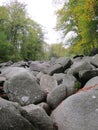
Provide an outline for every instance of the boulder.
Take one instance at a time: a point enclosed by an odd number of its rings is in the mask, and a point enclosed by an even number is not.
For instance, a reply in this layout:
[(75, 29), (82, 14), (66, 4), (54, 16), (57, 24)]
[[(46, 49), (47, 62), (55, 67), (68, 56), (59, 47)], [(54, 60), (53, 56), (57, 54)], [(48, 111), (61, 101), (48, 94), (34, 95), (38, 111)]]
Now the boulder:
[(26, 110), (29, 115), (29, 121), (33, 124), (34, 124), (35, 127), (39, 130), (53, 130), (53, 123), (51, 119), (42, 108), (36, 105), (32, 104), (30, 104), (30, 105), (22, 107), (25, 111)]
[(2, 87), (5, 81), (6, 81), (6, 77), (5, 77), (1, 75), (0, 76), (0, 84)]
[(51, 92), (53, 88), (57, 87), (57, 81), (51, 76), (45, 74), (43, 75), (42, 76), (40, 80), (40, 86), (45, 93), (50, 93)]
[(94, 77), (98, 76), (98, 69), (94, 70), (80, 71), (79, 73), (79, 77), (80, 81), (84, 84), (89, 80)]
[(68, 74), (71, 74), (75, 76), (78, 76), (79, 72), (79, 71), (83, 70), (81, 71), (86, 70), (90, 70), (94, 69), (94, 65), (93, 67), (89, 62), (83, 61), (77, 61), (79, 62), (74, 62), (70, 69), (69, 68)]
[(7, 61), (9, 62), (0, 63), (0, 68), (4, 68), (12, 65), (14, 63), (11, 61)]
[(40, 103), (37, 105), (44, 109), (47, 114), (50, 115), (51, 110), (49, 105), (47, 103), (43, 102), (41, 103)]
[(35, 79), (30, 73), (24, 72), (19, 74), (18, 74), (7, 80), (4, 84), (4, 90), (7, 94), (10, 101), (18, 102), (21, 105), (27, 105), (33, 103), (39, 103), (45, 100), (46, 96), (46, 94), (42, 91), (40, 87), (37, 83)]
[(7, 67), (3, 69), (2, 68), (2, 73), (0, 74), (8, 79), (14, 77), (14, 76), (23, 72), (28, 72), (28, 70), (24, 68), (20, 67)]
[(46, 62), (42, 62), (42, 63), (38, 61), (32, 61), (30, 65), (30, 70), (32, 71), (45, 72), (50, 65), (48, 65), (50, 64)]
[(53, 75), (55, 73), (61, 73), (65, 70), (63, 70), (63, 66), (62, 65), (57, 63), (57, 64), (52, 65), (48, 68), (47, 69), (46, 73), (50, 75)]
[(92, 87), (98, 85), (98, 76), (96, 76), (92, 78), (87, 82), (86, 83), (84, 87)]
[(59, 86), (59, 84), (61, 84), (65, 76), (65, 74), (63, 73), (57, 73), (59, 74), (54, 74), (53, 76), (55, 80), (56, 78), (56, 80)]
[(18, 61), (20, 62), (17, 62), (10, 66), (15, 67), (23, 67), (24, 68), (29, 67), (29, 66), (28, 62), (22, 61)]
[(75, 94), (71, 96), (66, 99), (52, 112), (51, 117), (53, 121), (58, 128), (58, 130), (97, 130), (98, 128), (98, 93), (97, 89), (98, 91), (98, 86), (97, 86), (94, 88), (86, 91), (82, 91)]
[(98, 68), (98, 54), (96, 54), (96, 55), (92, 57), (91, 64)]
[(74, 76), (69, 74), (65, 74), (65, 77), (63, 79), (62, 85), (63, 83), (66, 87), (66, 95), (67, 97), (72, 95), (73, 94), (79, 89), (81, 88), (81, 84)]
[(18, 104), (16, 103), (10, 102), (5, 100), (1, 98), (0, 99), (0, 130), (38, 130), (36, 129), (35, 129), (33, 125), (26, 119), (22, 116), (20, 112), (20, 108)]
[(39, 72), (36, 76), (36, 77), (39, 82), (41, 78), (44, 74), (45, 73)]
[(52, 92), (49, 93), (47, 97), (47, 102), (52, 109), (55, 109), (67, 96), (67, 94), (66, 85), (63, 84), (53, 89)]
[(72, 62), (70, 58), (66, 57), (62, 57), (58, 58), (55, 62), (57, 64), (61, 64), (64, 70), (65, 70), (71, 66)]

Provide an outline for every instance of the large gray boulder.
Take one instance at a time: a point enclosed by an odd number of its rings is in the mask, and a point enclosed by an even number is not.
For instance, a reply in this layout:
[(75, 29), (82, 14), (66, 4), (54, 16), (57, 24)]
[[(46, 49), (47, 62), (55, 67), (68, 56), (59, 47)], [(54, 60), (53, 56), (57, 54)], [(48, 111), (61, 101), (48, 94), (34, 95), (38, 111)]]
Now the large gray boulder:
[(36, 105), (32, 104), (30, 104), (30, 105), (22, 107), (25, 111), (26, 110), (29, 115), (29, 121), (33, 124), (34, 124), (35, 127), (39, 130), (53, 130), (53, 123), (51, 119), (42, 108)]
[(69, 96), (70, 96), (75, 93), (76, 93), (77, 90), (80, 89), (81, 85), (79, 81), (77, 81), (77, 80), (74, 76), (65, 74), (63, 78), (62, 76), (63, 80), (62, 78), (62, 83), (58, 86), (53, 89), (48, 95), (47, 98), (47, 102), (53, 110), (54, 109), (63, 101), (63, 100)]
[(55, 123), (55, 124), (58, 128), (58, 130), (98, 130), (98, 93), (97, 89), (98, 91), (98, 86), (96, 86), (96, 87), (87, 91), (82, 91), (69, 97), (65, 100), (52, 112), (51, 117)]
[(45, 72), (49, 66), (50, 66), (48, 62), (42, 62), (42, 63), (38, 61), (32, 61), (30, 65), (30, 70), (33, 71), (41, 72)]
[(3, 71), (1, 71), (2, 73), (0, 74), (8, 79), (12, 78), (13, 77), (18, 74), (22, 73), (23, 72), (27, 72), (29, 71), (24, 68), (20, 67), (7, 67), (1, 70)]
[(96, 67), (98, 67), (98, 54), (96, 54), (96, 55), (92, 57), (91, 64), (95, 66)]
[(21, 110), (20, 106), (16, 103), (10, 102), (5, 100), (1, 98), (0, 99), (0, 130), (38, 130), (36, 129), (35, 129), (31, 123), (25, 118), (21, 115)]
[(53, 89), (52, 92), (49, 93), (47, 97), (47, 102), (52, 109), (55, 109), (67, 96), (67, 90), (65, 85), (63, 84)]
[(24, 61), (21, 61), (13, 63), (14, 64), (10, 66), (12, 67), (23, 67), (24, 68), (29, 67), (29, 66), (28, 62)]
[(81, 71), (79, 73), (79, 78), (83, 84), (85, 83), (92, 78), (98, 76), (98, 69), (93, 70)]
[(74, 62), (71, 67), (68, 71), (68, 74), (78, 75), (81, 70), (83, 71), (84, 70), (90, 70), (94, 69), (94, 65), (93, 67), (89, 62), (85, 61), (77, 61), (79, 62)]
[(59, 86), (59, 84), (61, 84), (65, 76), (65, 74), (63, 73), (57, 73), (59, 74), (55, 73), (53, 76), (54, 80), (55, 78)]
[(12, 65), (14, 63), (11, 61), (7, 61), (9, 62), (0, 63), (0, 67), (1, 69)]
[(42, 102), (37, 105), (44, 109), (47, 114), (50, 115), (51, 111), (50, 107), (47, 103), (43, 102)]
[(7, 94), (10, 101), (14, 101), (17, 102), (22, 105), (27, 105), (33, 103), (39, 103), (45, 100), (46, 96), (46, 94), (42, 91), (40, 87), (37, 83), (35, 79), (30, 73), (24, 72), (19, 74), (18, 74), (7, 80), (4, 84), (4, 90)]
[(57, 64), (61, 64), (64, 70), (70, 67), (72, 63), (71, 59), (67, 57), (62, 57), (58, 58), (55, 62)]
[(40, 80), (40, 86), (42, 90), (46, 93), (50, 93), (51, 92), (53, 88), (57, 87), (57, 82), (54, 78), (54, 77), (44, 74), (44, 76), (43, 74)]
[(96, 76), (92, 78), (85, 84), (84, 88), (85, 86), (86, 88), (89, 87), (93, 88), (94, 86), (98, 85), (98, 76)]
[(53, 75), (55, 73), (61, 73), (65, 70), (63, 70), (63, 66), (61, 64), (57, 63), (52, 65), (48, 68), (47, 69), (46, 73), (50, 75)]
[(66, 87), (66, 95), (67, 97), (72, 95), (73, 94), (79, 89), (81, 88), (81, 84), (73, 75), (69, 74), (65, 74), (65, 77), (63, 78), (62, 85), (63, 83)]

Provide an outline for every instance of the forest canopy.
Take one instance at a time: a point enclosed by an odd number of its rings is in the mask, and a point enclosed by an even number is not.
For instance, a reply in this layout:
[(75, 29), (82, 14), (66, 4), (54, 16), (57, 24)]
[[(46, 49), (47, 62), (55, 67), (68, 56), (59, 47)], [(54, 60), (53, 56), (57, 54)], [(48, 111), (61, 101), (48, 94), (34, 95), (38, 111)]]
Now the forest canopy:
[(43, 47), (44, 41), (43, 34), (41, 26), (29, 17), (26, 11), (26, 5), (23, 3), (19, 2), (16, 0), (11, 0), (10, 3), (6, 3), (5, 5), (0, 6), (0, 61), (15, 60), (15, 61), (23, 59), (27, 59), (32, 60), (41, 59), (43, 55)]
[(60, 3), (64, 3), (62, 7), (56, 12), (57, 14), (57, 18), (58, 18), (57, 22), (56, 29), (62, 32), (63, 36), (64, 39), (69, 32), (73, 32), (75, 36), (68, 39), (70, 40), (66, 43), (70, 46), (67, 51), (68, 55), (73, 54), (83, 54), (88, 55), (93, 48), (98, 48), (98, 0), (60, 0), (60, 2), (58, 0), (54, 0), (57, 5), (58, 1), (60, 5)]

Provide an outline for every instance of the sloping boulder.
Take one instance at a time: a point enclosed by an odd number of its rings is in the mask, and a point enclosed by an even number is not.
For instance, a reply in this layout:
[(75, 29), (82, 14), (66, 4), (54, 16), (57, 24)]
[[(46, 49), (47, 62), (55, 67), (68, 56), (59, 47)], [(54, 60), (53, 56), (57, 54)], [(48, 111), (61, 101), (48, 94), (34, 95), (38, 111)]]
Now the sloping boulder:
[(47, 103), (43, 102), (41, 103), (40, 103), (37, 105), (44, 109), (47, 114), (50, 115), (51, 110), (49, 105)]
[(32, 71), (45, 72), (48, 67), (50, 66), (48, 62), (42, 62), (42, 63), (38, 61), (32, 61), (30, 65), (30, 70)]
[(16, 103), (10, 102), (5, 100), (1, 98), (0, 99), (0, 130), (38, 130), (36, 129), (35, 129), (31, 123), (21, 115), (20, 110), (20, 108), (18, 104)]
[(98, 85), (98, 76), (94, 76), (96, 77), (91, 78), (85, 85), (84, 87), (92, 87)]
[(51, 76), (45, 74), (43, 75), (42, 76), (40, 80), (40, 86), (43, 91), (47, 93), (50, 93), (51, 92), (53, 88), (57, 87), (57, 81)]
[(84, 84), (85, 83), (92, 78), (98, 76), (98, 69), (94, 70), (80, 71), (79, 73), (79, 77), (82, 83)]
[(97, 130), (98, 128), (98, 93), (97, 89), (98, 91), (98, 86), (95, 87), (95, 88), (85, 91), (78, 92), (78, 93), (73, 95), (69, 97), (65, 100), (52, 112), (51, 117), (55, 123), (55, 124), (58, 128), (58, 130)]
[(70, 67), (72, 63), (71, 59), (67, 57), (62, 57), (58, 58), (55, 62), (57, 64), (61, 64), (64, 70)]
[(40, 102), (45, 100), (46, 96), (46, 94), (42, 91), (40, 87), (37, 83), (35, 79), (30, 73), (24, 72), (19, 74), (18, 74), (7, 80), (4, 84), (4, 90), (7, 94), (10, 101), (18, 102), (19, 104), (23, 105), (27, 105), (33, 103), (40, 103)]
[(74, 76), (65, 74), (62, 80), (62, 83), (58, 86), (56, 87), (48, 94), (47, 98), (47, 102), (53, 110), (54, 109), (63, 101), (63, 100), (69, 96), (70, 96), (75, 93), (76, 93), (77, 90), (80, 89), (81, 85), (79, 81), (77, 81), (77, 80)]
[(53, 123), (51, 119), (42, 108), (36, 105), (32, 104), (30, 104), (30, 105), (22, 107), (25, 111), (26, 110), (29, 115), (29, 121), (34, 124), (35, 127), (39, 130), (53, 130)]
[(14, 67), (25, 67), (23, 68), (29, 67), (29, 66), (28, 62), (24, 61), (21, 61), (13, 63), (14, 64), (10, 66)]
[(65, 76), (65, 74), (63, 73), (57, 73), (59, 74), (54, 74), (53, 76), (55, 80), (56, 78), (56, 80), (59, 86), (59, 84), (61, 84)]
[(92, 57), (91, 64), (98, 68), (98, 54), (96, 54), (96, 55)]
[(52, 65), (48, 68), (47, 69), (46, 73), (50, 75), (53, 75), (55, 73), (61, 73), (65, 70), (63, 70), (63, 66), (61, 64), (55, 63), (57, 64)]
[(81, 84), (73, 75), (69, 74), (65, 74), (65, 77), (63, 79), (62, 85), (63, 83), (66, 87), (66, 95), (67, 97), (72, 95), (73, 94), (79, 89), (81, 88)]
[(73, 75), (78, 76), (79, 73), (82, 69), (82, 71), (85, 70), (90, 70), (94, 69), (94, 65), (93, 67), (89, 62), (83, 61), (77, 61), (79, 62), (74, 62), (70, 69), (69, 68), (68, 74), (72, 74)]
[(52, 92), (49, 93), (47, 97), (47, 102), (52, 109), (54, 109), (67, 97), (67, 93), (66, 86), (63, 84), (53, 89)]
[(1, 75), (0, 78), (0, 85), (4, 85), (2, 84), (6, 81), (6, 77), (5, 77)]
[(11, 61), (7, 61), (9, 62), (0, 63), (0, 68), (4, 68), (12, 65), (14, 63)]
[(7, 67), (3, 69), (2, 68), (2, 73), (0, 74), (8, 79), (14, 77), (14, 76), (23, 72), (27, 72), (29, 71), (24, 68), (20, 67)]

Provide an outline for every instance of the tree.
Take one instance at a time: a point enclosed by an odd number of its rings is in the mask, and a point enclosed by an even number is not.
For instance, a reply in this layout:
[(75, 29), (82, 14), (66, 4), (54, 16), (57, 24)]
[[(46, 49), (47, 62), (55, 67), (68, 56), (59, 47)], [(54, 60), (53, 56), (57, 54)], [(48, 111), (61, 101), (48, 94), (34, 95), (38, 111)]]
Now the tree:
[[(77, 0), (79, 1), (73, 0), (69, 0), (69, 2), (65, 2), (62, 8), (57, 12), (58, 20), (57, 29), (59, 29), (63, 31), (63, 34), (65, 38), (66, 34), (72, 31), (76, 34), (76, 37), (73, 37), (73, 41), (71, 38), (70, 44), (72, 49), (79, 49), (79, 52), (79, 53), (88, 54), (91, 49), (97, 47), (98, 47), (98, 32), (97, 28), (98, 22), (98, 0)], [(78, 50), (76, 50), (77, 51), (78, 53)]]
[(66, 54), (66, 50), (62, 45), (62, 43), (58, 43), (60, 44), (52, 44), (50, 48), (50, 57), (61, 57), (65, 55)]
[[(0, 30), (0, 34), (3, 30), (3, 34), (7, 41), (6, 43), (10, 43), (11, 47), (10, 49), (8, 48), (11, 53), (10, 59), (17, 60), (24, 59), (28, 59), (35, 60), (41, 58), (42, 53), (43, 49), (43, 42), (44, 44), (43, 38), (43, 34), (41, 26), (38, 24), (33, 20), (28, 17), (26, 10), (26, 5), (23, 3), (18, 2), (18, 0), (11, 0), (10, 3), (8, 3), (0, 8), (0, 25), (1, 29)], [(1, 40), (3, 40), (2, 37)], [(3, 15), (4, 13), (4, 17)]]

